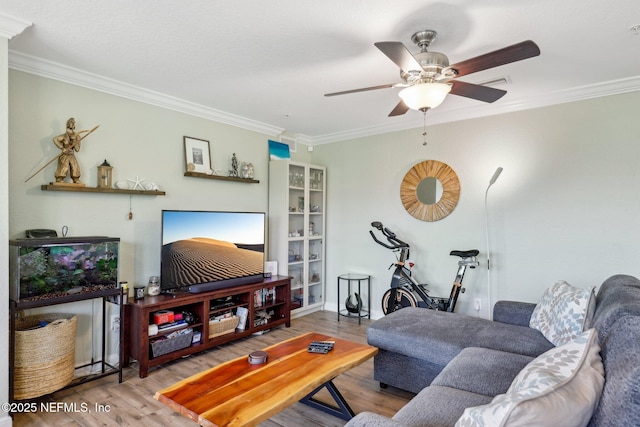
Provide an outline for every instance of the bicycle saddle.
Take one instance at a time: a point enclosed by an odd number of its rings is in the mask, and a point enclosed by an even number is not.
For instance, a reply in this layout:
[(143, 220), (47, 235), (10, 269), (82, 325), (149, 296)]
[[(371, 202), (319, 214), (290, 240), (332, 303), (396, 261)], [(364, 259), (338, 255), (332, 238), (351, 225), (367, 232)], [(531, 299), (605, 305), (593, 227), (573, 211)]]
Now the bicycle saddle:
[(457, 256), (463, 258), (468, 258), (477, 256), (479, 253), (479, 251), (474, 249), (474, 250), (461, 251), (459, 250), (452, 250), (450, 253), (451, 256)]

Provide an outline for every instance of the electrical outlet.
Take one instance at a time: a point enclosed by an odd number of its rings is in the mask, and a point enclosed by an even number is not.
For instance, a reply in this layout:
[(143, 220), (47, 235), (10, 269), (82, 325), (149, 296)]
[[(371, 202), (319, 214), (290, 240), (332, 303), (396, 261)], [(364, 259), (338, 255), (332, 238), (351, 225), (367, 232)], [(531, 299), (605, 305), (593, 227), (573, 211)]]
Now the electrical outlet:
[(481, 300), (477, 298), (475, 300), (475, 309), (478, 313), (481, 309)]
[(111, 318), (111, 330), (115, 332), (118, 332), (120, 329), (120, 319), (118, 315), (112, 315)]

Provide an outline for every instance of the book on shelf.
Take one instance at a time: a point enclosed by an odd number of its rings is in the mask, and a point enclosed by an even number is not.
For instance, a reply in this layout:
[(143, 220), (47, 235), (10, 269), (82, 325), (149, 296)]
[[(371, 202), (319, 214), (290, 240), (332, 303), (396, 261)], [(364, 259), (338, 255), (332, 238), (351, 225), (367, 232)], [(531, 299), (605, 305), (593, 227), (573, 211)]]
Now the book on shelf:
[(262, 306), (274, 304), (276, 300), (276, 288), (275, 287), (271, 288), (265, 288), (259, 289), (254, 291), (254, 307), (262, 307)]
[(248, 315), (248, 308), (244, 307), (238, 307), (236, 310), (236, 314), (239, 318), (239, 322), (237, 328), (237, 330), (241, 331), (245, 331)]
[(159, 325), (158, 326), (158, 331), (161, 332), (177, 328), (184, 326), (189, 324), (184, 320), (180, 320), (178, 321), (177, 321), (166, 323)]

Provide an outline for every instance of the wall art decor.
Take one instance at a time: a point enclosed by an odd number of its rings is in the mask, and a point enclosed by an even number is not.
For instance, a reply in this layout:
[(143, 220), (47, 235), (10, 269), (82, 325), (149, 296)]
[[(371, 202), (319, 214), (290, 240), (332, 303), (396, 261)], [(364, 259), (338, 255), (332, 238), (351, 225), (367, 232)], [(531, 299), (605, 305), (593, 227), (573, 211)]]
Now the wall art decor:
[(184, 135), (185, 161), (186, 171), (191, 172), (196, 172), (209, 174), (213, 174), (211, 162), (209, 141), (190, 137)]

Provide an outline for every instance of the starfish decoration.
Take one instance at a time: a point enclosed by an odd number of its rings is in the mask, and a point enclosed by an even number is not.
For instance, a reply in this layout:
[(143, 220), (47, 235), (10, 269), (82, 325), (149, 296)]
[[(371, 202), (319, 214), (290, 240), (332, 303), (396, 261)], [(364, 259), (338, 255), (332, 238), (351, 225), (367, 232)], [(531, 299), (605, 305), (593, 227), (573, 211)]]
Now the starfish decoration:
[(133, 183), (132, 190), (137, 190), (135, 189), (143, 190), (144, 192), (145, 189), (143, 185), (142, 184), (145, 180), (144, 178), (140, 178), (139, 175), (136, 175), (136, 179), (128, 179), (129, 182)]

